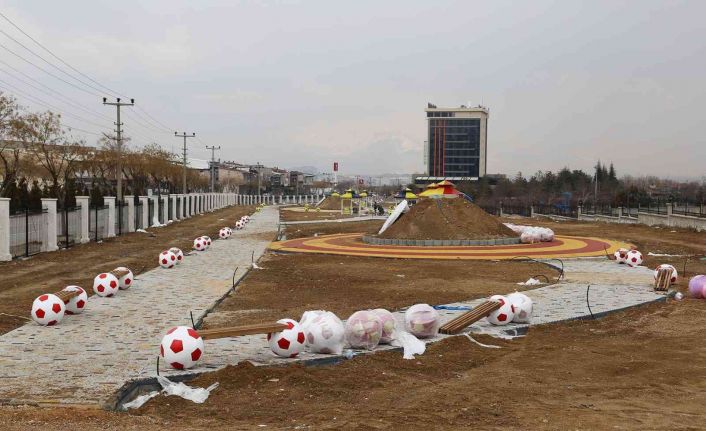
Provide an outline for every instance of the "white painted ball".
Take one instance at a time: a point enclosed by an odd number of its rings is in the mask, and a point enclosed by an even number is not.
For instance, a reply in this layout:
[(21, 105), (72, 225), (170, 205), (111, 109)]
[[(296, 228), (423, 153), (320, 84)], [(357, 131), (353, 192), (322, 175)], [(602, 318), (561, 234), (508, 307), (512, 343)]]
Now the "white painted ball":
[(630, 250), (627, 254), (626, 263), (628, 266), (633, 267), (640, 266), (643, 261), (643, 255), (637, 250)]
[(119, 289), (124, 290), (130, 288), (134, 280), (134, 276), (132, 271), (126, 267), (117, 267), (114, 271), (128, 271), (127, 274), (118, 277), (119, 285)]
[(678, 278), (678, 273), (676, 269), (673, 265), (667, 264), (662, 264), (658, 266), (657, 266), (655, 270), (653, 272), (654, 279), (656, 280), (658, 275), (658, 271), (661, 269), (672, 269), (672, 275), (670, 280), (670, 284), (673, 284), (677, 282)]
[(285, 329), (279, 332), (269, 333), (267, 336), (268, 343), (273, 353), (279, 356), (291, 358), (296, 357), (303, 349), (305, 345), (305, 335), (299, 323), (292, 319), (281, 319), (276, 322), (289, 326)]
[(65, 304), (59, 297), (53, 294), (43, 294), (36, 298), (32, 304), (31, 315), (32, 319), (38, 324), (42, 326), (52, 326), (58, 324), (63, 318), (65, 311)]
[(118, 293), (119, 289), (119, 282), (118, 278), (114, 275), (110, 273), (102, 273), (97, 275), (94, 279), (93, 288), (93, 292), (99, 296), (106, 297), (111, 297)]
[(205, 244), (207, 249), (211, 246), (212, 242), (211, 238), (209, 236), (205, 236), (205, 235), (201, 237), (203, 240)]
[(316, 310), (318, 311), (305, 311), (299, 323), (305, 335), (306, 344), (312, 352), (316, 353), (333, 354), (339, 354), (343, 351), (345, 336), (345, 328), (343, 322), (332, 312)]
[(624, 248), (621, 248), (615, 252), (614, 255), (617, 263), (621, 264), (625, 264), (627, 260), (627, 254), (629, 250), (628, 250)]
[(193, 247), (194, 249), (198, 251), (202, 251), (206, 250), (207, 246), (205, 239), (203, 237), (199, 237), (195, 239), (194, 238)]
[(514, 318), (514, 308), (512, 304), (507, 297), (500, 295), (494, 295), (490, 297), (490, 300), (499, 301), (501, 304), (500, 308), (490, 313), (487, 317), (488, 322), (494, 325), (505, 325), (511, 322)]
[(182, 250), (176, 247), (173, 247), (168, 250), (171, 252), (176, 256), (176, 263), (179, 264), (184, 260), (184, 254)]
[(191, 368), (196, 365), (203, 355), (204, 351), (204, 343), (202, 338), (197, 331), (190, 327), (186, 326), (179, 326), (170, 329), (162, 339), (160, 346), (160, 356), (173, 368), (181, 370)]
[(177, 259), (176, 255), (172, 252), (168, 250), (165, 250), (159, 254), (159, 263), (162, 268), (169, 269), (174, 267), (177, 263)]
[(72, 285), (64, 287), (63, 291), (70, 291), (68, 292), (79, 291), (80, 294), (65, 301), (65, 314), (71, 315), (74, 314), (79, 314), (83, 312), (87, 304), (88, 300), (88, 296), (86, 291), (82, 288), (78, 286)]
[(228, 228), (221, 228), (218, 235), (220, 239), (228, 239), (230, 235), (227, 229)]

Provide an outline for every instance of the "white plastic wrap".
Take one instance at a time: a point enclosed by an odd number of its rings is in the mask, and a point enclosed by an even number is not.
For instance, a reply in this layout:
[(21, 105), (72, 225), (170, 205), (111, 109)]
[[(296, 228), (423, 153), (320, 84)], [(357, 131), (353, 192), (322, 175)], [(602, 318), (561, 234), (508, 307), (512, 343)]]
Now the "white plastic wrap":
[(305, 334), (306, 344), (312, 352), (316, 353), (333, 354), (341, 354), (343, 350), (345, 342), (344, 338), (345, 334), (345, 328), (343, 322), (332, 312), (320, 310), (304, 312), (299, 323), (302, 329)]
[(505, 225), (516, 233), (520, 235), (520, 239), (522, 243), (550, 242), (554, 240), (554, 233), (552, 229), (541, 227), (520, 225), (516, 225), (509, 223), (505, 223)]
[(511, 303), (514, 313), (512, 321), (516, 323), (529, 323), (531, 319), (533, 310), (533, 301), (526, 295), (519, 292), (515, 292), (507, 295), (506, 299)]
[(408, 309), (405, 314), (405, 326), (408, 332), (420, 338), (431, 338), (437, 335), (441, 323), (439, 314), (434, 308), (427, 304), (415, 304)]
[(181, 382), (176, 383), (172, 382), (163, 376), (157, 376), (157, 380), (163, 388), (162, 392), (166, 395), (175, 395), (188, 400), (198, 403), (203, 403), (209, 396), (211, 392), (219, 386), (219, 383), (215, 383), (206, 388), (193, 388)]
[(382, 335), (380, 340), (380, 344), (390, 344), (394, 337), (396, 328), (396, 321), (392, 313), (385, 309), (374, 309), (373, 312), (377, 314), (380, 318), (382, 322)]
[(363, 310), (353, 313), (347, 320), (345, 326), (345, 341), (353, 348), (373, 350), (378, 345), (382, 334), (382, 321), (376, 313), (371, 310)]

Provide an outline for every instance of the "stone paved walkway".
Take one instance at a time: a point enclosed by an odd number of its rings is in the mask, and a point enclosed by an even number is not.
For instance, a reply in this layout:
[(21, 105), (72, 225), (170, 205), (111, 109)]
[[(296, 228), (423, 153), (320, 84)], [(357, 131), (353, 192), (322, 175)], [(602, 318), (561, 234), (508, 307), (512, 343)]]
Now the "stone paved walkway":
[[(229, 240), (214, 240), (209, 250), (188, 255), (182, 264), (170, 270), (158, 268), (139, 275), (131, 289), (121, 292), (114, 298), (90, 297), (86, 312), (77, 316), (65, 316), (59, 325), (52, 327), (41, 327), (32, 322), (0, 337), (0, 400), (25, 400), (72, 403), (103, 403), (128, 380), (145, 375), (153, 375), (160, 340), (167, 328), (177, 325), (190, 325), (190, 310), (198, 318), (232, 287), (233, 271), (240, 266), (236, 279), (240, 278), (250, 266), (253, 251), (256, 260), (262, 255), (277, 232), (278, 212), (277, 207), (267, 207), (252, 217), (246, 229), (236, 232)], [(234, 225), (235, 220), (226, 220), (223, 225)]]

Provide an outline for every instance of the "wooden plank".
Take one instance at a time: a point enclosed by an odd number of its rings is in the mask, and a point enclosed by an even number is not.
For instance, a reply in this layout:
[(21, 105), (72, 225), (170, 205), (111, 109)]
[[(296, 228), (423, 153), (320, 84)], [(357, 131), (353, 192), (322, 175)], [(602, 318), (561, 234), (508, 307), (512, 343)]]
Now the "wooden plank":
[(197, 331), (203, 339), (212, 339), (232, 337), (257, 334), (266, 334), (274, 332), (279, 332), (285, 329), (289, 329), (287, 325), (276, 323), (271, 323), (267, 324), (261, 324), (245, 325), (233, 327), (218, 328), (202, 330)]
[(668, 291), (671, 285), (671, 280), (673, 271), (672, 268), (662, 268), (658, 270), (657, 277), (655, 280), (655, 285), (654, 287), (656, 291)]
[(480, 320), (501, 307), (501, 303), (498, 301), (486, 301), (473, 309), (444, 324), (440, 329), (439, 333), (448, 334), (457, 334), (472, 324)]
[(66, 303), (71, 299), (80, 295), (82, 292), (78, 290), (74, 291), (69, 291), (63, 290), (54, 294), (55, 295), (61, 299), (64, 303)]

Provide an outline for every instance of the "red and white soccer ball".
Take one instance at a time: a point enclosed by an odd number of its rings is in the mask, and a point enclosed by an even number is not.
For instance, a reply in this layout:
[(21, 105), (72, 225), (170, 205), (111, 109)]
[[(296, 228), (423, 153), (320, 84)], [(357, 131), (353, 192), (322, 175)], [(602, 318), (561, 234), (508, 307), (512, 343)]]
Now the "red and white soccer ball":
[(114, 275), (110, 273), (101, 273), (94, 278), (93, 291), (98, 295), (104, 297), (111, 297), (118, 293), (119, 289), (119, 282), (118, 278)]
[(631, 267), (635, 267), (640, 265), (643, 261), (643, 255), (637, 250), (634, 249), (627, 252), (626, 264)]
[(131, 286), (134, 279), (134, 275), (130, 269), (126, 267), (117, 267), (114, 271), (128, 271), (128, 273), (118, 278), (119, 284), (119, 289), (123, 290), (127, 289)]
[(671, 268), (672, 270), (672, 275), (670, 281), (671, 285), (677, 282), (678, 277), (678, 273), (676, 269), (673, 265), (667, 264), (660, 264), (654, 271), (654, 277), (656, 281), (658, 275), (658, 271), (661, 269), (667, 269)]
[(65, 314), (69, 315), (78, 314), (83, 312), (87, 303), (88, 298), (87, 293), (83, 288), (73, 285), (64, 287), (63, 291), (73, 292), (78, 290), (80, 293), (79, 295), (71, 298), (65, 302)]
[(499, 301), (501, 304), (500, 308), (490, 313), (487, 317), (488, 322), (494, 325), (505, 325), (511, 322), (514, 318), (515, 311), (513, 306), (511, 302), (507, 297), (500, 295), (494, 295), (490, 297), (490, 301)]
[(170, 329), (162, 339), (160, 347), (160, 356), (173, 368), (181, 370), (191, 368), (197, 364), (204, 352), (204, 341), (195, 329), (185, 326), (179, 326)]
[(242, 220), (238, 220), (237, 222), (236, 220), (235, 226), (236, 230), (241, 230), (244, 226), (244, 222)]
[(206, 248), (209, 248), (211, 245), (212, 241), (210, 237), (208, 236), (203, 236), (201, 237), (204, 242), (206, 246)]
[(246, 215), (242, 216), (241, 220), (245, 221), (243, 222), (245, 223), (249, 223), (250, 219), (250, 217)]
[(168, 250), (163, 250), (165, 251), (161, 252), (158, 258), (159, 259), (159, 263), (162, 268), (168, 269), (172, 268), (177, 265), (177, 259), (176, 255), (172, 252)]
[(273, 353), (279, 356), (291, 358), (295, 357), (304, 349), (305, 343), (305, 335), (299, 323), (292, 319), (281, 319), (276, 322), (282, 324), (289, 326), (280, 332), (270, 333), (267, 336), (268, 343)]
[(58, 324), (64, 316), (65, 310), (65, 305), (61, 299), (57, 296), (52, 294), (43, 294), (35, 299), (32, 306), (31, 315), (32, 319), (38, 324), (44, 326), (52, 326)]
[(628, 250), (624, 248), (621, 248), (615, 252), (614, 255), (617, 263), (621, 264), (625, 264), (627, 260), (627, 258)]
[(184, 260), (184, 255), (181, 249), (180, 249), (176, 247), (173, 247), (168, 250), (171, 252), (176, 256), (176, 263), (179, 264)]
[(193, 244), (193, 248), (198, 251), (202, 251), (206, 250), (207, 246), (206, 242), (203, 237), (199, 237), (195, 239)]
[(219, 238), (222, 239), (227, 239), (230, 237), (231, 233), (228, 228), (221, 228), (219, 231)]
[(526, 295), (519, 292), (514, 292), (506, 297), (513, 307), (514, 315), (512, 321), (516, 323), (529, 323), (531, 319), (533, 310), (533, 301)]

